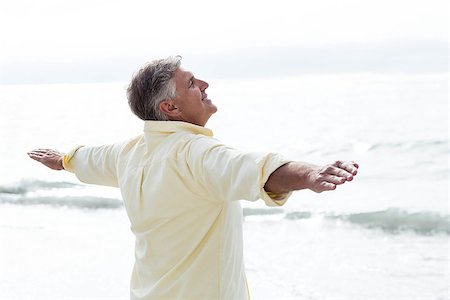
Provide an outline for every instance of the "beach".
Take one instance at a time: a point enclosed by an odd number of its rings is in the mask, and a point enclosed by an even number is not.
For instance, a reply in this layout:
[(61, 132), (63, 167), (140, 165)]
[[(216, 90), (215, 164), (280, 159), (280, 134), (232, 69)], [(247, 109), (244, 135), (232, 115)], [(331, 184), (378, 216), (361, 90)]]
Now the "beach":
[[(450, 219), (449, 194), (448, 74), (347, 74), (309, 75), (274, 79), (264, 78), (210, 80), (208, 95), (220, 110), (207, 125), (218, 139), (243, 151), (278, 152), (290, 159), (321, 164), (331, 163), (338, 159), (358, 161), (360, 170), (354, 181), (339, 187), (336, 191), (318, 194), (308, 191), (297, 191), (283, 208), (266, 208), (263, 203), (242, 201), (244, 224), (244, 254), (251, 299), (312, 299), (317, 300), (390, 299), (449, 300), (449, 251)], [(78, 182), (73, 174), (48, 170), (26, 156), (26, 151), (40, 147), (68, 151), (78, 145), (98, 145), (119, 141), (139, 135), (144, 125), (128, 110), (125, 93), (126, 83), (92, 84), (0, 85), (0, 126), (1, 130), (0, 167), (0, 299), (127, 299), (134, 256), (134, 240), (119, 191), (112, 188), (89, 186)]]

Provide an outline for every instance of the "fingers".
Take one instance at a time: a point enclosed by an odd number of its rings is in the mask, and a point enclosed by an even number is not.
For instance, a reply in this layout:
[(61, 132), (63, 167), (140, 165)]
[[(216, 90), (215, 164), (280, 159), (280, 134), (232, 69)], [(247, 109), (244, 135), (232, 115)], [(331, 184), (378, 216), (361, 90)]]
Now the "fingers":
[(44, 154), (38, 152), (32, 151), (27, 153), (30, 158), (35, 159), (33, 160), (41, 161), (44, 156)]
[(352, 181), (354, 177), (357, 173), (359, 166), (358, 164), (352, 161), (348, 162), (341, 161), (337, 161), (333, 164), (325, 166), (318, 170), (317, 177), (315, 177), (314, 183), (312, 190), (319, 193), (324, 191), (335, 190), (337, 186), (343, 184), (348, 181)]
[(30, 157), (39, 158), (45, 157), (60, 156), (61, 154), (61, 153), (55, 150), (51, 149), (36, 149), (27, 153)]
[(346, 181), (350, 181), (353, 180), (353, 174), (349, 172), (342, 169), (340, 169), (336, 167), (331, 167), (329, 171), (328, 170), (328, 174), (333, 175), (337, 177), (345, 179)]
[(322, 193), (320, 192), (335, 190), (337, 185), (329, 182), (323, 181), (319, 183), (318, 183), (310, 189), (317, 193)]
[(57, 151), (52, 149), (48, 149), (38, 148), (39, 149), (35, 149), (27, 153), (31, 154), (29, 153), (38, 154), (51, 154), (60, 153)]
[(27, 153), (29, 157), (37, 161), (54, 170), (62, 170), (63, 168), (63, 159), (64, 153), (62, 153), (52, 149), (36, 149)]
[(319, 175), (316, 186), (313, 190), (319, 193), (323, 192), (324, 191), (328, 191), (335, 190), (337, 186), (342, 184), (346, 182), (346, 180), (344, 177), (340, 177), (332, 175), (325, 175), (321, 174), (323, 175)]
[(348, 162), (342, 161), (337, 161), (332, 165), (340, 169), (344, 170), (349, 173), (353, 175), (353, 176), (357, 174), (357, 170), (358, 170), (359, 166), (358, 164), (352, 161)]
[(347, 179), (344, 177), (337, 176), (333, 175), (322, 175), (322, 179), (324, 182), (331, 183), (335, 185), (339, 185), (344, 183), (349, 179)]
[(29, 157), (35, 160), (45, 164), (47, 165), (51, 164), (56, 161), (61, 160), (61, 158), (64, 154), (58, 151), (51, 149), (36, 149), (27, 153)]
[(328, 165), (323, 168), (320, 173), (321, 176), (326, 177), (331, 175), (333, 176), (329, 178), (333, 178), (336, 177), (345, 181), (349, 181), (353, 180), (353, 174), (343, 169), (337, 167), (333, 165)]
[(336, 184), (335, 184), (328, 182), (323, 182), (320, 184), (321, 188), (319, 191), (319, 193), (323, 191), (335, 190), (336, 188)]

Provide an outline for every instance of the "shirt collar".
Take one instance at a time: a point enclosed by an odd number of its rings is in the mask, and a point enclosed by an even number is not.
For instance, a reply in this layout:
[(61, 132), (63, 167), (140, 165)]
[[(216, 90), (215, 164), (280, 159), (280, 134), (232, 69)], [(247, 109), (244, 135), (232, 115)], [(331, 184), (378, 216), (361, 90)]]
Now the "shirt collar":
[(209, 129), (204, 127), (189, 123), (180, 121), (145, 121), (144, 126), (144, 132), (148, 132), (169, 133), (167, 134), (174, 133), (183, 131), (190, 132), (196, 134), (200, 134), (211, 137), (213, 136), (213, 132)]

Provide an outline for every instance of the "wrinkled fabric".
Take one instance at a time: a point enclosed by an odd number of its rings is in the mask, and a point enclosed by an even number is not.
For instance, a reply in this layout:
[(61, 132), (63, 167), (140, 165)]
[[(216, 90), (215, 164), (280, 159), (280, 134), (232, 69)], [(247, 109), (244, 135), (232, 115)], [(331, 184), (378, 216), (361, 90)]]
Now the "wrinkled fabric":
[(242, 210), (238, 200), (254, 201), (261, 198), (269, 206), (282, 206), (290, 195), (268, 195), (263, 188), (270, 174), (288, 161), (277, 154), (244, 153), (224, 145), (214, 138), (211, 130), (185, 122), (165, 121), (145, 121), (143, 134), (125, 142), (95, 147), (79, 146), (64, 156), (64, 169), (75, 173), (79, 180), (86, 183), (119, 187), (136, 241), (135, 246), (135, 264), (132, 272), (130, 294), (131, 299), (249, 299), (243, 259)]

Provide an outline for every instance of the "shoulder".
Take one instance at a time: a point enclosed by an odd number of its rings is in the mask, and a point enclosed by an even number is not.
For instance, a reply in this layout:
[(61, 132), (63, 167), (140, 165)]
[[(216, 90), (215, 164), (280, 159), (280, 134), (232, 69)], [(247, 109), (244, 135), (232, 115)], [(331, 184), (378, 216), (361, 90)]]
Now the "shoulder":
[(206, 151), (217, 147), (226, 147), (226, 145), (224, 144), (219, 140), (213, 137), (206, 136), (201, 134), (191, 134), (191, 133), (185, 136), (185, 142), (187, 147), (192, 150), (202, 151)]
[(131, 149), (135, 147), (139, 142), (143, 140), (143, 136), (142, 134), (140, 135), (120, 141), (116, 143), (115, 144), (115, 148), (119, 149), (121, 153), (122, 152), (127, 152)]

